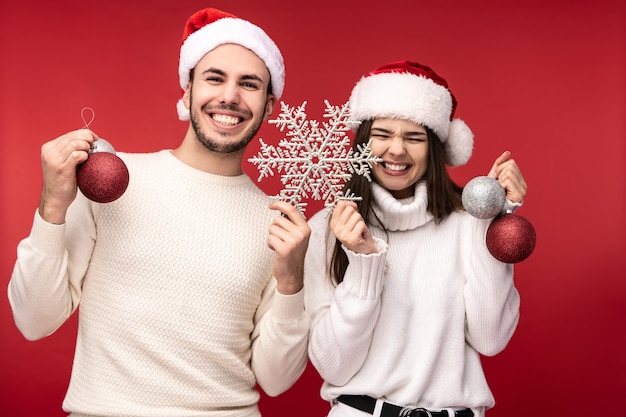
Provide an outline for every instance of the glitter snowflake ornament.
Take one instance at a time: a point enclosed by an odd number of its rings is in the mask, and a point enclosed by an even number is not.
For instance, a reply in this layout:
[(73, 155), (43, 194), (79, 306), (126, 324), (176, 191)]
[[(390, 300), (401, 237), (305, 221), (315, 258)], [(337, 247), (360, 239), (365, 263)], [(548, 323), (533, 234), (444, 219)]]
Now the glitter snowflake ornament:
[(280, 140), (277, 146), (268, 145), (260, 138), (260, 153), (247, 160), (256, 165), (260, 173), (258, 181), (281, 172), (281, 183), (285, 186), (275, 198), (289, 202), (304, 213), (306, 204), (303, 200), (309, 198), (323, 201), (326, 208), (330, 211), (339, 199), (355, 201), (362, 199), (349, 190), (343, 191), (344, 183), (354, 175), (362, 175), (371, 181), (370, 170), (373, 164), (382, 160), (371, 153), (369, 142), (363, 146), (358, 146), (357, 152), (353, 152), (347, 132), (351, 130), (348, 118), (348, 105), (334, 106), (325, 100), (326, 108), (324, 116), (328, 121), (309, 120), (305, 112), (306, 101), (298, 107), (291, 107), (281, 101), (281, 112), (277, 119), (269, 120), (269, 124), (275, 124), (282, 132), (287, 129), (286, 136)]

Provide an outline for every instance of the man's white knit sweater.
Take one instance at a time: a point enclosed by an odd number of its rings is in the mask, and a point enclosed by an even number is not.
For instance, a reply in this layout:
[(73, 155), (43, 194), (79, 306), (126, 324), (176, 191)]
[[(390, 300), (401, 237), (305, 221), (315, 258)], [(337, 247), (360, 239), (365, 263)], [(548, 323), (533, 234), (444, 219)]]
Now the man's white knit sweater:
[(31, 235), (19, 244), (16, 266), (8, 289), (16, 324), (28, 339), (39, 339), (52, 333), (80, 306), (78, 335), (71, 380), (63, 408), (77, 416), (258, 416), (256, 382), (271, 396), (288, 389), (306, 367), (306, 349), (310, 319), (303, 309), (303, 292), (289, 296), (279, 294), (271, 274), (273, 252), (266, 246), (270, 222), (278, 213), (268, 210), (269, 198), (246, 176), (226, 177), (207, 174), (187, 166), (166, 151), (151, 154), (118, 154), (128, 166), (131, 181), (124, 195), (113, 203), (96, 204), (79, 195), (70, 208), (64, 225), (47, 224), (36, 213)]
[[(485, 236), (489, 221), (476, 219), (465, 212), (456, 212), (437, 225), (428, 211), (425, 185), (419, 182), (414, 199), (397, 200), (378, 184), (373, 184), (374, 209), (387, 233), (377, 226), (369, 224), (379, 249), (379, 254), (363, 255), (348, 251), (349, 264), (343, 282), (335, 287), (323, 271), (327, 271), (334, 237), (328, 229), (327, 213), (319, 213), (310, 220), (312, 232), (305, 268), (305, 305), (313, 319), (309, 349), (310, 359), (323, 378), (322, 398), (331, 400), (342, 394), (367, 395), (405, 406), (413, 405), (433, 409), (471, 407), (478, 417), (495, 404), (480, 363), (480, 354), (495, 355), (506, 346), (516, 327), (519, 315), (519, 295), (514, 286), (512, 266), (501, 263), (491, 256), (485, 245)], [(363, 413), (339, 403), (332, 416), (357, 416)]]

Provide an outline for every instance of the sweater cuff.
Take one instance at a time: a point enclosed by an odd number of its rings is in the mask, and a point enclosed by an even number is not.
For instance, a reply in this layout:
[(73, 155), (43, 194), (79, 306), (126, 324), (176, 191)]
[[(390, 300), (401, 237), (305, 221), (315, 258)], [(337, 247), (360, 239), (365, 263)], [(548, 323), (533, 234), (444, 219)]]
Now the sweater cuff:
[(290, 295), (280, 294), (277, 289), (274, 292), (274, 299), (272, 307), (272, 318), (274, 322), (282, 324), (289, 324), (300, 320), (304, 313), (304, 289), (302, 289), (298, 292)]
[(42, 219), (38, 210), (36, 210), (29, 238), (30, 244), (33, 250), (40, 255), (47, 257), (58, 257), (63, 255), (65, 251), (65, 232), (66, 228), (65, 224), (55, 224), (49, 223)]
[(344, 288), (349, 292), (360, 298), (369, 299), (374, 299), (378, 297), (382, 291), (384, 271), (386, 262), (387, 243), (380, 239), (374, 238), (377, 248), (379, 252), (374, 254), (358, 254), (344, 247), (346, 253), (349, 261), (349, 265), (343, 280)]
[(511, 200), (507, 199), (506, 199), (503, 207), (500, 214), (513, 213), (522, 206), (523, 201), (517, 202), (512, 202)]

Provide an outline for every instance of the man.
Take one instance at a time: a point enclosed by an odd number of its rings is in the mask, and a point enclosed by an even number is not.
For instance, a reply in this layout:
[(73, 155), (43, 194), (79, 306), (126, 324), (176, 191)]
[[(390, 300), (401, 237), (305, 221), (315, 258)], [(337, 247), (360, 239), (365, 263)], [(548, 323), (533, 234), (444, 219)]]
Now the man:
[(179, 74), (184, 94), (177, 106), (180, 120), (190, 120), (189, 130), (178, 148), (147, 154), (117, 153), (128, 167), (130, 182), (122, 197), (112, 202), (99, 205), (77, 192), (76, 167), (88, 159), (88, 152), (99, 137), (87, 128), (71, 132), (42, 145), (43, 189), (30, 236), (21, 242), (8, 293), (16, 324), (27, 339), (36, 340), (55, 332), (80, 305), (78, 335), (71, 379), (63, 408), (74, 416), (259, 416), (257, 384), (269, 395), (277, 395), (289, 388), (304, 371), (310, 319), (303, 309), (303, 264), (310, 231), (303, 216), (288, 203), (270, 201), (240, 169), (245, 148), (272, 111), (284, 88), (284, 64), (279, 50), (263, 30), (247, 21), (215, 9), (203, 9), (188, 19), (181, 48)]

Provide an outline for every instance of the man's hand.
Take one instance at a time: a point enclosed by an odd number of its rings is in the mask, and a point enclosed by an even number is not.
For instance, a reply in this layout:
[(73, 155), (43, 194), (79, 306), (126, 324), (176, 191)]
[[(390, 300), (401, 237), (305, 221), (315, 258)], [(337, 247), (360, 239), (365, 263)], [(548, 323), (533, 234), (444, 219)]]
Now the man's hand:
[(44, 144), (41, 149), (41, 156), (43, 176), (43, 186), (39, 206), (39, 213), (44, 221), (55, 224), (61, 224), (65, 222), (65, 214), (69, 206), (75, 198), (77, 193), (76, 172), (77, 166), (88, 159), (88, 152), (97, 137), (95, 133), (87, 129), (79, 129), (65, 134)]
[(310, 228), (302, 214), (292, 205), (283, 201), (275, 201), (270, 204), (269, 209), (280, 211), (281, 215), (277, 216), (270, 227), (267, 245), (276, 253), (273, 265), (273, 274), (277, 281), (277, 290), (282, 294), (288, 295), (297, 293), (303, 288), (304, 272), (304, 260), (308, 246), (310, 234)]

